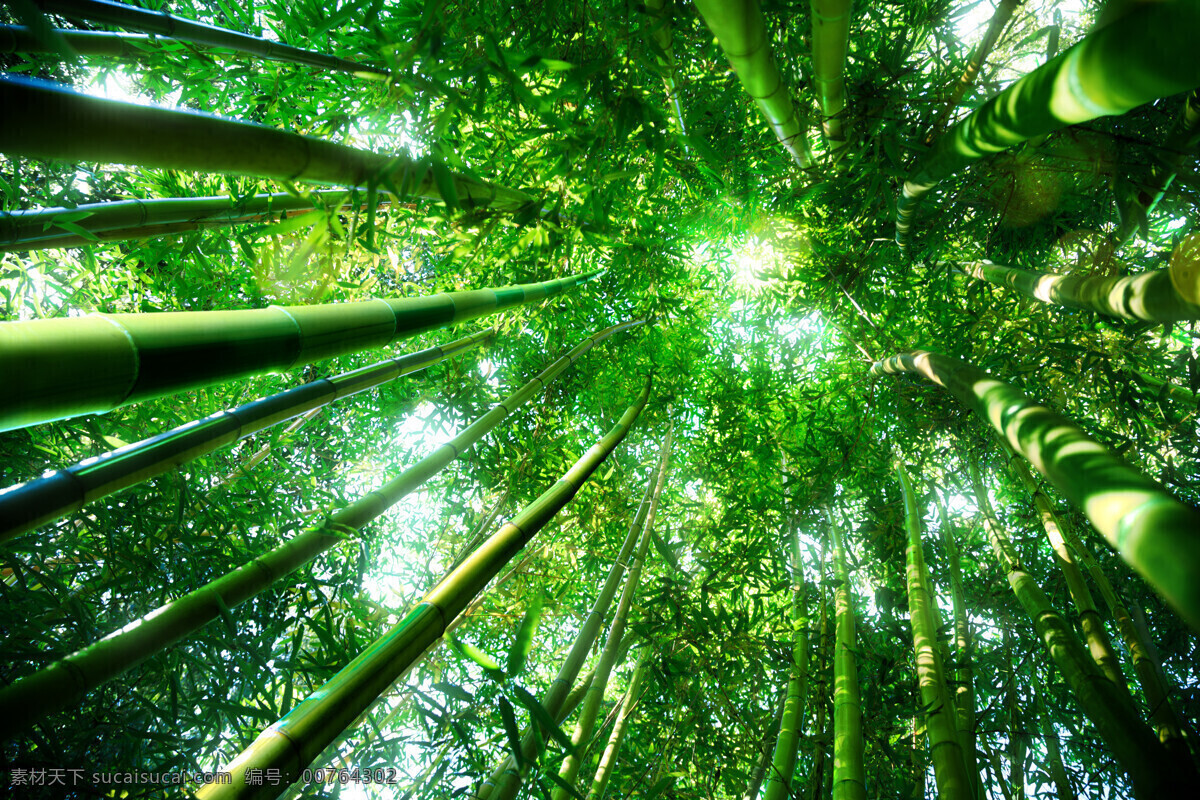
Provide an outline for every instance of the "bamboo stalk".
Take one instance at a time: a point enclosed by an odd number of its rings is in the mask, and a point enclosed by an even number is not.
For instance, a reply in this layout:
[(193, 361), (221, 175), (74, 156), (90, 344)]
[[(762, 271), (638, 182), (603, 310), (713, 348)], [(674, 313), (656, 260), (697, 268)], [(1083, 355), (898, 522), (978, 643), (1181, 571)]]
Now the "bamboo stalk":
[(932, 602), (928, 588), (928, 574), (922, 550), (921, 531), (921, 515), (908, 477), (902, 466), (897, 465), (896, 470), (903, 492), (908, 540), (906, 551), (908, 592), (920, 697), (928, 734), (939, 800), (969, 800), (972, 796), (972, 783), (967, 772), (956, 726), (954, 705), (946, 684), (943, 668), (936, 650), (936, 633), (931, 606)]
[[(159, 608), (93, 644), (7, 686), (0, 691), (0, 735), (10, 735), (149, 658), (275, 584), (312, 559), (340, 543), (402, 499), (465, 452), (497, 424), (538, 393), (594, 345), (614, 333), (640, 323), (615, 325), (588, 338), (454, 437), (388, 483), (328, 517), (324, 523), (307, 530), (239, 568)], [(473, 554), (454, 574), (478, 562)]]
[[(252, 769), (279, 769), (283, 786), (289, 785), (377, 699), (412, 667), (418, 657), (444, 633), (445, 629), (516, 553), (573, 498), (589, 477), (625, 437), (648, 400), (651, 385), (648, 379), (640, 394), (615, 425), (582, 456), (561, 479), (507, 523), (461, 565), (441, 580), (399, 624), (369, 647), (279, 721), (266, 728), (261, 735), (225, 768), (234, 776), (232, 784), (207, 786), (196, 792), (200, 800), (273, 797), (281, 791), (280, 786), (248, 785), (245, 774)], [(553, 707), (542, 704), (553, 718), (559, 712), (578, 674), (578, 669), (562, 690), (558, 703)]]
[(146, 33), (151, 33), (206, 45), (231, 49), (237, 52), (266, 59), (353, 73), (360, 73), (365, 76), (388, 76), (388, 70), (308, 50), (171, 15), (165, 12), (154, 12), (131, 6), (106, 0), (34, 0), (42, 10), (64, 16), (108, 24)]
[(812, 52), (813, 80), (821, 110), (823, 130), (830, 150), (836, 151), (845, 146), (847, 139), (843, 117), (845, 106), (845, 87), (844, 72), (848, 45), (850, 13), (853, 5), (852, 0), (811, 0), (812, 24)]
[(1174, 0), (1146, 5), (1128, 13), (1118, 25), (1108, 25), (1088, 35), (1082, 41), (1000, 92), (940, 137), (929, 152), (918, 159), (903, 185), (896, 212), (896, 242), (905, 249), (917, 204), (938, 183), (977, 160), (1034, 137), (1102, 116), (1122, 114), (1147, 102), (1200, 86), (1200, 59), (1195, 58), (1193, 31), (1200, 27), (1200, 6), (1191, 0)]
[(757, 0), (696, 0), (696, 6), (706, 24), (713, 33), (745, 89), (756, 104), (778, 139), (799, 167), (807, 169), (811, 162), (805, 138), (805, 124), (801, 119), (774, 61), (763, 16)]
[(566, 800), (571, 793), (565, 787), (575, 786), (586, 748), (591, 740), (599, 710), (606, 691), (609, 678), (616, 663), (631, 607), (641, 578), (645, 556), (652, 534), (653, 519), (668, 470), (672, 441), (672, 429), (668, 428), (661, 450), (656, 486), (638, 546), (621, 594), (606, 641), (595, 670), (595, 674), (572, 733), (571, 741), (575, 748), (574, 752), (568, 752), (559, 770), (560, 782), (551, 794), (552, 800)]
[[(346, 198), (344, 189), (315, 190), (307, 196), (297, 196), (287, 193), (257, 194), (239, 201), (226, 196), (192, 198), (140, 199), (85, 204), (72, 208), (48, 208), (22, 211), (0, 212), (0, 252), (27, 251), (80, 246), (183, 232), (210, 227), (283, 218), (287, 213), (304, 213), (320, 208), (313, 200)], [(337, 203), (340, 210), (354, 207), (348, 203)]]
[(82, 317), (0, 323), (0, 372), (6, 379), (0, 386), (0, 431), (90, 413), (103, 413), (131, 403), (233, 379), (289, 369), (347, 353), (378, 348), (415, 335), (561, 294), (597, 276), (597, 271), (539, 283), (425, 296), (306, 306), (273, 306), (257, 310), (99, 314)]
[(836, 632), (834, 663), (834, 736), (832, 782), (832, 800), (865, 800), (864, 743), (862, 733), (862, 710), (855, 655), (857, 649), (854, 600), (851, 592), (842, 536), (836, 523), (831, 520), (830, 530), (833, 540), (835, 571), (837, 582), (835, 593)]
[(1008, 778), (1010, 800), (1025, 800), (1026, 769), (1028, 758), (1029, 737), (1023, 717), (1021, 704), (1018, 700), (1017, 667), (1012, 651), (1012, 633), (1005, 629), (1004, 636), (1004, 654), (1007, 667), (1006, 695), (1009, 773)]
[[(814, 735), (809, 736), (813, 751), (813, 761), (805, 796), (810, 800), (817, 800), (832, 795), (832, 775), (827, 766), (830, 761), (835, 732), (831, 728), (831, 717), (829, 713), (830, 653), (832, 640), (825, 593), (821, 590), (820, 615), (820, 635), (816, 665), (816, 718)], [(825, 573), (823, 556), (820, 574), (823, 580)], [(829, 775), (829, 787), (826, 786), (826, 775)]]
[(1058, 800), (1076, 800), (1076, 796), (1073, 790), (1063, 762), (1060, 743), (1057, 733), (1051, 721), (1046, 715), (1044, 704), (1039, 702), (1036, 708), (1047, 753), (1048, 769)]
[[(253, 123), (191, 111), (96, 98), (53, 83), (8, 75), (0, 76), (0, 105), (8, 112), (7, 124), (0, 126), (0, 152), (14, 156), (124, 164), (186, 171), (246, 175), (279, 180), (350, 186), (382, 185), (403, 195), (441, 199), (449, 205), (514, 210), (533, 201), (528, 195), (444, 170), (440, 163), (417, 163), (404, 155), (375, 153)], [(453, 188), (454, 197), (443, 197), (441, 187)]]
[(792, 655), (786, 699), (772, 760), (772, 766), (765, 794), (766, 800), (782, 800), (794, 795), (796, 787), (794, 781), (801, 733), (804, 726), (806, 701), (808, 692), (808, 617), (805, 596), (806, 589), (800, 552), (799, 532), (793, 523), (791, 549), (792, 605), (791, 609)]
[(775, 704), (776, 710), (771, 723), (766, 727), (761, 738), (759, 746), (760, 755), (750, 775), (746, 790), (743, 794), (741, 800), (758, 800), (758, 795), (767, 773), (768, 767), (773, 755), (772, 743), (775, 739), (781, 724), (789, 688), (785, 684), (782, 695)]
[(943, 387), (992, 426), (1070, 501), (1082, 509), (1112, 548), (1116, 551), (1156, 589), (1194, 629), (1200, 630), (1200, 583), (1194, 579), (1200, 571), (1200, 513), (1171, 496), (1164, 488), (1107, 451), (1066, 418), (1032, 402), (1018, 390), (963, 361), (924, 351), (916, 351), (877, 362), (871, 369), (871, 375), (911, 373)]
[[(680, 133), (684, 138), (688, 135), (681, 103), (677, 87), (677, 71), (673, 50), (671, 16), (666, 6), (666, 0), (646, 0), (646, 10), (651, 19), (651, 35), (658, 50), (657, 60), (662, 71), (668, 98), (674, 112)], [(689, 152), (686, 144), (684, 152)]]
[[(1129, 320), (1168, 322), (1200, 319), (1200, 306), (1192, 302), (1176, 286), (1179, 276), (1172, 276), (1170, 269), (1154, 270), (1128, 277), (1072, 276), (1014, 268), (982, 261), (960, 263), (960, 267), (970, 276), (998, 285), (1008, 286), (1025, 296), (1041, 302), (1082, 309)], [(1200, 297), (1200, 285), (1188, 288), (1192, 297)]]
[(1194, 772), (1190, 775), (1179, 769), (1148, 727), (1127, 704), (1123, 703), (1111, 681), (1105, 678), (1078, 640), (1063, 615), (1052, 607), (1042, 589), (1024, 568), (1011, 541), (997, 522), (976, 464), (972, 459), (968, 463), (978, 506), (994, 552), (1018, 600), (1033, 622), (1034, 628), (1074, 695), (1079, 708), (1092, 723), (1109, 750), (1129, 775), (1137, 798), (1147, 798), (1192, 796), (1197, 788)]
[(324, 378), (187, 423), (160, 434), (8, 488), (0, 493), (0, 542), (6, 541), (81, 508), (85, 505), (163, 473), (252, 434), (344, 398), (420, 370), (483, 344), (494, 336), (494, 328), (470, 336), (336, 376)]
[(602, 800), (605, 794), (619, 755), (628, 726), (642, 695), (642, 687), (652, 654), (652, 649), (648, 646), (643, 650), (635, 668), (605, 749), (601, 757), (586, 800)]

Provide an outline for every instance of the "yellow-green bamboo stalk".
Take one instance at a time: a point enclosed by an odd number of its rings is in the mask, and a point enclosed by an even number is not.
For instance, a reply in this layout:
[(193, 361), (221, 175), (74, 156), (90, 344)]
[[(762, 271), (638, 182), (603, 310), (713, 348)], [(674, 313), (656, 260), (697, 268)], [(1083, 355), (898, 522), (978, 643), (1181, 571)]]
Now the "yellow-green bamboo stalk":
[(928, 577), (922, 550), (921, 514), (908, 477), (902, 466), (897, 465), (896, 471), (903, 491), (908, 542), (906, 549), (908, 593), (920, 698), (924, 712), (939, 800), (971, 800), (972, 784), (968, 775), (956, 726), (953, 700), (948, 690), (936, 646), (936, 633), (931, 606), (932, 600), (928, 588)]
[[(337, 740), (358, 717), (411, 668), (417, 659), (445, 632), (447, 626), (523, 546), (572, 499), (590, 476), (625, 437), (648, 401), (651, 383), (648, 379), (640, 394), (615, 425), (580, 458), (562, 478), (497, 532), (461, 565), (440, 581), (400, 623), (368, 648), (278, 722), (265, 729), (258, 738), (225, 768), (233, 777), (232, 784), (207, 786), (196, 793), (200, 800), (219, 800), (272, 797), (280, 794), (281, 786), (248, 785), (245, 774), (252, 769), (280, 769), (283, 787), (292, 784), (329, 744)], [(559, 712), (579, 672), (575, 670), (554, 707), (543, 705), (553, 718)]]
[(832, 788), (832, 800), (866, 800), (863, 733), (862, 732), (862, 711), (855, 656), (857, 650), (855, 608), (845, 556), (843, 540), (837, 523), (831, 520), (830, 530), (833, 542), (835, 574), (837, 581), (835, 595), (836, 632), (834, 662), (834, 730)]
[(585, 800), (603, 800), (610, 779), (616, 764), (627, 728), (641, 698), (644, 678), (651, 659), (652, 650), (648, 645), (643, 651), (635, 668), (605, 749), (601, 757), (587, 796)]
[(672, 441), (672, 431), (669, 427), (661, 449), (654, 492), (639, 543), (611, 624), (606, 642), (595, 669), (595, 676), (589, 688), (571, 737), (575, 750), (568, 753), (559, 770), (560, 784), (555, 787), (551, 800), (567, 800), (571, 793), (564, 787), (575, 785), (586, 749), (591, 740), (600, 707), (625, 634), (629, 612), (641, 578), (645, 556), (652, 534), (653, 520), (668, 471)]
[(252, 434), (354, 394), (420, 370), (483, 344), (495, 335), (492, 328), (464, 338), (339, 375), (318, 380), (187, 423), (165, 432), (0, 491), (0, 541), (5, 541), (79, 509), (85, 505), (163, 473)]
[(232, 197), (220, 196), (193, 198), (137, 199), (80, 205), (74, 208), (48, 208), (23, 211), (0, 212), (0, 252), (26, 251), (90, 245), (183, 232), (202, 228), (278, 219), (289, 213), (302, 213), (316, 210), (323, 201), (335, 202), (340, 209), (347, 209), (345, 190), (315, 190), (305, 197), (284, 193), (259, 194), (237, 201)]
[[(681, 102), (677, 87), (677, 71), (673, 49), (671, 15), (665, 0), (646, 0), (646, 8), (651, 20), (651, 34), (657, 49), (656, 57), (662, 70), (668, 98), (672, 106), (681, 136), (688, 136)], [(685, 144), (685, 153), (688, 150)]]
[(1011, 18), (1015, 9), (1023, 0), (1000, 0), (985, 32), (983, 39), (979, 42), (962, 74), (956, 83), (947, 102), (932, 125), (924, 140), (926, 146), (930, 145), (958, 106), (964, 95), (974, 84), (981, 69)]
[(806, 590), (797, 528), (793, 530), (791, 546), (792, 600), (791, 614), (792, 640), (792, 660), (784, 709), (774, 750), (765, 796), (766, 800), (784, 800), (795, 793), (794, 779), (801, 732), (806, 715), (805, 708), (808, 691), (808, 617), (805, 596)]
[(812, 24), (812, 50), (813, 78), (820, 107), (823, 130), (830, 150), (835, 151), (845, 146), (847, 139), (843, 117), (845, 106), (845, 87), (844, 72), (848, 44), (850, 15), (853, 0), (811, 0)]
[(765, 729), (759, 744), (760, 754), (751, 773), (746, 789), (743, 793), (741, 800), (758, 800), (759, 792), (765, 779), (774, 753), (773, 743), (776, 739), (780, 728), (786, 703), (789, 686), (785, 684), (781, 698), (775, 704), (776, 710), (771, 721)]
[(708, 28), (712, 31), (747, 93), (751, 96), (778, 139), (799, 167), (807, 168), (811, 162), (805, 136), (806, 125), (800, 116), (773, 58), (764, 19), (757, 0), (696, 0), (696, 6)]
[(539, 283), (425, 296), (306, 306), (274, 306), (255, 310), (106, 314), (28, 321), (0, 322), (0, 417), (0, 431), (90, 413), (103, 413), (127, 404), (247, 376), (292, 369), (339, 355), (381, 347), (424, 332), (485, 316), (566, 292), (600, 273), (592, 272)]
[(124, 4), (105, 0), (34, 0), (43, 11), (80, 19), (109, 24), (146, 33), (151, 33), (206, 45), (231, 49), (237, 52), (272, 60), (361, 74), (365, 76), (387, 76), (388, 70), (308, 50), (171, 15), (165, 12), (155, 12)]
[(979, 800), (985, 797), (980, 780), (977, 752), (976, 716), (973, 665), (973, 639), (967, 615), (961, 568), (961, 560), (957, 544), (958, 532), (950, 517), (945, 504), (936, 486), (931, 486), (933, 497), (943, 524), (941, 528), (943, 545), (949, 566), (955, 638), (955, 677), (954, 702), (956, 714), (956, 724), (963, 752), (964, 764), (971, 782), (973, 796)]
[(97, 98), (53, 83), (8, 75), (0, 76), (0, 106), (6, 109), (6, 124), (0, 127), (0, 152), (11, 155), (75, 162), (92, 161), (187, 171), (245, 175), (281, 180), (352, 186), (394, 187), (400, 195), (440, 199), (450, 205), (515, 210), (533, 201), (528, 195), (447, 171), (438, 163), (416, 163), (406, 156), (380, 154), (253, 123), (184, 110)]
[(1081, 571), (1065, 541), (1060, 520), (1053, 510), (1048, 499), (1025, 464), (1007, 444), (1002, 441), (1002, 447), (1006, 451), (1010, 468), (1014, 470), (1031, 495), (1056, 561), (1062, 571), (1079, 619), (1088, 651), (1102, 673), (1112, 682), (1121, 701), (1134, 708), (1134, 702), (1120, 664), (1096, 607), (1094, 599)]
[(1200, 514), (1172, 496), (1162, 487), (1110, 453), (1066, 418), (1032, 402), (1018, 390), (963, 361), (920, 350), (878, 362), (870, 369), (873, 375), (908, 373), (921, 376), (942, 387), (987, 421), (1071, 502), (1083, 510), (1106, 541), (1166, 599), (1194, 629), (1200, 630), (1200, 563)]
[(1180, 93), (1200, 85), (1200, 59), (1195, 58), (1193, 32), (1200, 27), (1200, 5), (1191, 0), (1170, 0), (1144, 5), (1124, 16), (1119, 25), (1110, 25), (1093, 32), (1077, 44), (1006, 88), (938, 139), (932, 150), (917, 161), (905, 182), (896, 207), (896, 241), (906, 248), (916, 204), (939, 182), (973, 162), (1031, 138), (1071, 125), (1108, 115), (1119, 115), (1150, 101)]
[(1036, 707), (1036, 713), (1040, 722), (1041, 730), (1046, 747), (1048, 766), (1048, 772), (1054, 785), (1058, 800), (1076, 800), (1076, 796), (1072, 788), (1063, 762), (1058, 734), (1045, 710), (1044, 703), (1039, 702)]
[[(0, 736), (12, 734), (53, 711), (67, 706), (77, 698), (220, 617), (224, 613), (280, 581), (311, 559), (344, 541), (452, 462), (516, 409), (545, 389), (546, 385), (600, 341), (639, 322), (617, 325), (587, 338), (483, 416), (393, 480), (328, 517), (322, 524), (307, 530), (239, 568), (159, 608), (93, 644), (0, 690)], [(476, 563), (474, 554), (460, 568)]]
[(1064, 275), (1014, 268), (983, 261), (960, 263), (962, 270), (975, 278), (1011, 288), (1025, 296), (1042, 302), (1087, 310), (1124, 319), (1163, 322), (1200, 319), (1200, 306), (1190, 301), (1188, 297), (1200, 297), (1200, 285), (1177, 285), (1185, 277), (1178, 273), (1173, 276), (1170, 270), (1155, 270), (1128, 277), (1084, 276)]
[(1092, 723), (1109, 750), (1128, 774), (1133, 785), (1135, 798), (1189, 797), (1198, 789), (1194, 771), (1185, 770), (1171, 758), (1145, 722), (1121, 699), (1111, 681), (1105, 678), (1077, 638), (1063, 615), (1053, 608), (1042, 589), (1024, 568), (1010, 540), (997, 521), (974, 459), (968, 461), (977, 503), (993, 550), (1018, 600), (1033, 622), (1034, 628), (1073, 694), (1080, 709)]

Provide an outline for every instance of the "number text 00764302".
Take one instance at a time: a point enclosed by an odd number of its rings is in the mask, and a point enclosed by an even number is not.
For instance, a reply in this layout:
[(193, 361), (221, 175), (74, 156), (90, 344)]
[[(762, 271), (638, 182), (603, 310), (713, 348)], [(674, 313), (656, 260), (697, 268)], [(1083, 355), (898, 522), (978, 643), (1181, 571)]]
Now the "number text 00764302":
[(307, 783), (348, 785), (346, 784), (397, 784), (399, 780), (399, 773), (395, 768), (353, 769), (318, 768), (304, 770), (302, 776), (302, 782)]

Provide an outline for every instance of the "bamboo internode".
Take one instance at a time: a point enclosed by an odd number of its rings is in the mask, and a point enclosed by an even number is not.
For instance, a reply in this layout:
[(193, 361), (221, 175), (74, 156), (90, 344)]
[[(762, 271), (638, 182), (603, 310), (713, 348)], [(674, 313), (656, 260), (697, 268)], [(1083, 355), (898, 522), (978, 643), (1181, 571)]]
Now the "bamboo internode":
[(824, 132), (830, 150), (837, 150), (845, 146), (847, 142), (843, 113), (845, 109), (845, 86), (844, 71), (848, 46), (850, 14), (853, 5), (852, 0), (811, 0), (813, 43), (813, 80), (821, 110), (821, 119)]
[(858, 680), (855, 653), (857, 649), (855, 604), (849, 581), (843, 538), (836, 522), (831, 521), (830, 531), (833, 543), (835, 575), (838, 583), (835, 593), (836, 626), (834, 660), (834, 738), (831, 798), (835, 800), (866, 800), (861, 694)]
[(597, 276), (596, 271), (543, 282), (428, 296), (306, 306), (273, 306), (256, 310), (103, 314), (82, 317), (0, 323), (0, 373), (6, 377), (0, 388), (0, 431), (91, 413), (103, 413), (130, 403), (248, 376), (286, 370), (339, 355), (381, 347), (421, 333), (561, 294)]

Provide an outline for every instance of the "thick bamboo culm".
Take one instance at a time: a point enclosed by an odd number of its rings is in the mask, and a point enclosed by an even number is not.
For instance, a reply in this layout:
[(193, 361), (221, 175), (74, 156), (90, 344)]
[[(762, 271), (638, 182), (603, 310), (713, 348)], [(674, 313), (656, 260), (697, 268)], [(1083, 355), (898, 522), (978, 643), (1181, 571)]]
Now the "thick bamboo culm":
[(1034, 137), (1106, 115), (1118, 115), (1156, 99), (1176, 94), (1200, 86), (1200, 60), (1195, 57), (1194, 33), (1200, 26), (1200, 5), (1192, 0), (1169, 0), (1165, 2), (1143, 4), (1122, 18), (1120, 24), (1105, 26), (996, 95), (936, 140), (931, 150), (916, 161), (903, 186), (896, 209), (896, 242), (905, 249), (918, 202), (936, 185), (973, 162)]
[[(981, 261), (959, 263), (959, 267), (970, 276), (998, 285), (1008, 286), (1023, 295), (1041, 302), (1082, 309), (1129, 320), (1168, 322), (1200, 319), (1200, 306), (1190, 301), (1175, 285), (1179, 278), (1172, 276), (1170, 270), (1156, 270), (1125, 277), (1065, 275), (1021, 269)], [(1200, 286), (1192, 286), (1186, 290), (1194, 297), (1200, 297)]]
[[(439, 582), (399, 624), (369, 647), (284, 717), (264, 730), (260, 736), (224, 769), (233, 775), (232, 785), (209, 785), (196, 793), (201, 800), (219, 800), (274, 797), (300, 777), (300, 772), (413, 666), (417, 658), (444, 633), (447, 626), (523, 546), (573, 498), (589, 477), (625, 437), (649, 399), (651, 385), (648, 379), (640, 394), (615, 425), (580, 458), (562, 478), (497, 532), (461, 565)], [(283, 780), (279, 786), (248, 785), (245, 774), (251, 769), (279, 769)]]
[(891, 357), (872, 366), (871, 375), (912, 373), (944, 388), (989, 424), (1075, 506), (1081, 508), (1104, 538), (1195, 630), (1200, 630), (1200, 562), (1200, 513), (1172, 496), (1163, 487), (1106, 450), (1070, 420), (1034, 402), (1012, 386), (961, 360), (923, 351), (916, 351)]
[(0, 491), (0, 543), (82, 508), (87, 504), (165, 472), (240, 439), (333, 402), (422, 369), (483, 344), (495, 335), (491, 328), (443, 345), (439, 345), (330, 378), (324, 378), (178, 426), (174, 429)]
[(150, 33), (211, 46), (231, 49), (237, 52), (271, 60), (293, 63), (333, 70), (385, 76), (389, 74), (388, 70), (308, 50), (171, 15), (165, 12), (155, 12), (121, 3), (104, 0), (34, 0), (43, 11), (70, 17), (108, 24), (145, 33)]
[(756, 104), (779, 141), (801, 169), (809, 167), (810, 161), (805, 134), (805, 125), (774, 61), (763, 16), (757, 0), (696, 0), (696, 6), (706, 24), (713, 33), (745, 89)]
[(280, 219), (286, 215), (316, 210), (325, 199), (337, 203), (337, 212), (356, 207), (339, 201), (349, 196), (344, 189), (315, 190), (308, 196), (297, 196), (285, 192), (253, 195), (239, 201), (227, 196), (189, 198), (135, 199), (81, 205), (74, 208), (45, 208), (0, 213), (0, 252), (26, 251), (83, 246), (131, 239), (165, 235), (211, 227)]
[(934, 622), (933, 599), (929, 590), (929, 580), (922, 547), (922, 515), (908, 476), (903, 466), (897, 464), (896, 471), (903, 493), (907, 534), (906, 561), (908, 595), (921, 707), (924, 713), (939, 800), (970, 800), (973, 796), (973, 784), (967, 772), (955, 717), (955, 705), (947, 685), (943, 665), (936, 649), (937, 630)]
[(1145, 722), (1121, 699), (1111, 681), (1105, 678), (1077, 638), (1065, 617), (1051, 605), (1043, 590), (1025, 569), (1011, 541), (997, 520), (975, 462), (968, 463), (976, 499), (991, 545), (1014, 593), (1031, 620), (1035, 630), (1073, 694), (1080, 709), (1093, 724), (1108, 749), (1130, 776), (1137, 799), (1144, 800), (1151, 798), (1195, 796), (1197, 788), (1194, 772), (1173, 760)]
[(847, 139), (843, 117), (845, 106), (845, 83), (844, 74), (849, 35), (849, 24), (853, 0), (811, 0), (813, 81), (821, 111), (821, 121), (825, 137), (830, 150), (835, 151), (845, 146)]
[(640, 320), (611, 327), (586, 339), (453, 438), (389, 482), (328, 517), (321, 525), (310, 528), (256, 559), (159, 608), (93, 644), (7, 686), (0, 690), (0, 735), (10, 735), (47, 714), (66, 706), (83, 694), (131, 668), (221, 616), (225, 612), (274, 585), (313, 558), (339, 544), (417, 488), (466, 451), (507, 416), (538, 393), (594, 345), (618, 331), (640, 324)]
[(0, 431), (91, 413), (103, 413), (127, 404), (239, 378), (290, 369), (343, 354), (382, 347), (421, 333), (564, 293), (600, 273), (592, 272), (539, 283), (425, 296), (306, 306), (275, 306), (253, 310), (118, 314), (0, 323), (0, 373), (6, 377), (0, 388)]
[(834, 662), (834, 716), (832, 791), (830, 795), (834, 800), (865, 800), (864, 741), (862, 731), (862, 708), (855, 653), (857, 649), (855, 608), (846, 563), (844, 542), (836, 522), (831, 521), (830, 529), (833, 542), (835, 576), (837, 581), (835, 593), (836, 628)]
[[(376, 153), (249, 122), (190, 111), (97, 98), (54, 83), (7, 75), (0, 77), (0, 105), (7, 113), (6, 124), (0, 127), (0, 152), (8, 155), (82, 162), (115, 163), (196, 172), (244, 175), (272, 179), (349, 186), (367, 186), (388, 180), (402, 195), (443, 199), (431, 164), (418, 164), (405, 155)], [(450, 173), (444, 185), (454, 185), (457, 205), (512, 210), (533, 201), (521, 192)]]

